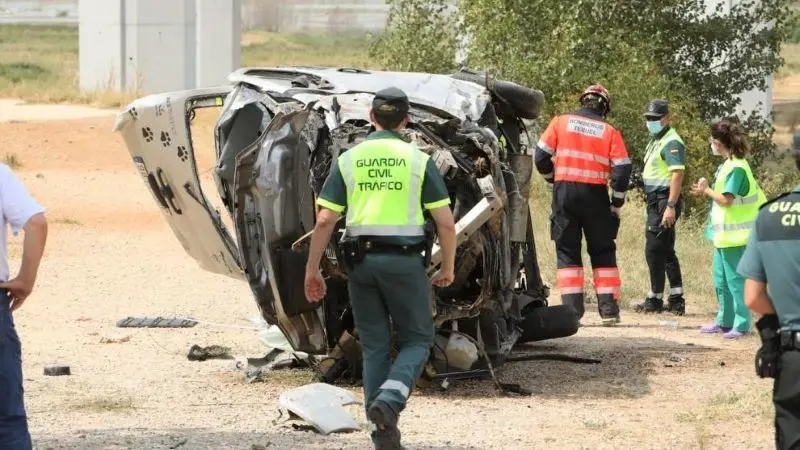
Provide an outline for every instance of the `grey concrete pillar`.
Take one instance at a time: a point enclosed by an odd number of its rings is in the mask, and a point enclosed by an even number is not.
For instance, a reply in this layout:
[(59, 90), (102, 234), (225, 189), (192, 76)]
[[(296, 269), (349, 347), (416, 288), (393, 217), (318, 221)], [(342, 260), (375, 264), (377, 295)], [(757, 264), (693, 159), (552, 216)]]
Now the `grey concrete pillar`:
[(80, 86), (82, 91), (127, 90), (143, 95), (160, 92), (182, 90), (226, 84), (228, 74), (240, 67), (241, 39), (241, 0), (79, 0), (80, 26)]
[(126, 48), (126, 79), (129, 86), (135, 86), (140, 93), (144, 94), (193, 88), (195, 84), (195, 55), (196, 41), (195, 37), (196, 15), (195, 0), (126, 0), (126, 19), (125, 34)]
[(233, 71), (240, 68), (242, 15), (242, 7), (241, 0), (196, 0), (197, 15), (196, 30), (197, 53), (196, 62), (196, 87), (209, 87), (223, 84), (227, 84), (227, 76)]
[(105, 90), (114, 91), (125, 89), (126, 85), (125, 72), (124, 0), (80, 0), (78, 5), (79, 11), (79, 87), (82, 92), (101, 91)]

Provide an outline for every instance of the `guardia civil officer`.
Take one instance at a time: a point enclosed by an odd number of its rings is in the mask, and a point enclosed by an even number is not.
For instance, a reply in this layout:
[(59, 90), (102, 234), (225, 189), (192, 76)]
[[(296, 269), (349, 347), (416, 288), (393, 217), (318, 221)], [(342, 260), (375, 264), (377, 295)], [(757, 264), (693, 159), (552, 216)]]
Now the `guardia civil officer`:
[(682, 204), (681, 188), (685, 169), (685, 144), (672, 125), (668, 102), (661, 99), (654, 99), (646, 105), (644, 116), (651, 138), (647, 146), (644, 160), (643, 179), (646, 198), (646, 208), (647, 214), (645, 256), (649, 271), (650, 281), (650, 291), (642, 304), (635, 305), (636, 312), (659, 313), (664, 310), (664, 301), (665, 277), (669, 280), (670, 287), (666, 311), (682, 316), (685, 312), (681, 269), (675, 250), (675, 242), (676, 238), (675, 225), (681, 214)]
[[(320, 260), (340, 214), (346, 210), (346, 245), (355, 252), (348, 270), (348, 285), (355, 323), (363, 350), (363, 384), (367, 417), (376, 426), (372, 438), (376, 448), (401, 448), (398, 419), (429, 355), (434, 336), (430, 298), (430, 285), (422, 253), (425, 248), (424, 211), (429, 212), (435, 222), (443, 254), (442, 266), (431, 281), (440, 287), (452, 283), (456, 242), (454, 219), (449, 208), (450, 200), (443, 178), (428, 155), (401, 139), (399, 132), (408, 121), (409, 102), (404, 92), (395, 87), (376, 92), (372, 105), (371, 120), (376, 129), (365, 141), (342, 153), (333, 165), (317, 202), (320, 208), (311, 242), (305, 280), (305, 292), (309, 301), (316, 302), (325, 296), (326, 286), (319, 270)], [(392, 324), (398, 331), (399, 353), (392, 363)]]
[[(758, 376), (774, 378), (773, 400), (775, 412), (775, 445), (777, 449), (800, 449), (800, 184), (792, 191), (784, 194), (764, 204), (760, 209), (746, 249), (738, 266), (738, 271), (745, 279), (745, 303), (749, 309), (763, 316), (755, 323), (762, 340), (762, 347), (758, 350), (756, 358), (756, 372)], [(795, 134), (794, 140), (795, 164), (800, 171), (800, 134)]]

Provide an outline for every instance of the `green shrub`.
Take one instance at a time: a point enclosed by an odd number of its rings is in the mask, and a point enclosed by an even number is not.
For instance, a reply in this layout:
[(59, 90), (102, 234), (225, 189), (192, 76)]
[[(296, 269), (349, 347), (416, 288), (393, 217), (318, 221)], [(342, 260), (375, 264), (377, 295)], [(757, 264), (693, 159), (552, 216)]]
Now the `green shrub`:
[[(733, 114), (739, 105), (737, 93), (763, 87), (764, 79), (783, 63), (779, 50), (786, 37), (788, 0), (742, 1), (729, 14), (706, 17), (704, 3), (685, 0), (634, 0), (627, 2), (607, 0), (460, 0), (454, 4), (443, 0), (389, 0), (391, 7), (387, 31), (376, 41), (371, 53), (389, 69), (452, 72), (462, 62), (469, 67), (493, 71), (496, 76), (542, 90), (547, 102), (537, 126), (542, 129), (553, 115), (576, 109), (579, 93), (590, 84), (601, 82), (611, 91), (614, 100), (609, 120), (622, 131), (634, 164), (640, 168), (648, 137), (643, 118), (644, 105), (653, 97), (669, 100), (676, 128), (688, 145), (686, 187), (702, 176), (711, 178), (721, 160), (711, 155), (707, 140), (712, 120)], [(774, 158), (773, 128), (767, 119), (753, 115), (738, 118), (751, 134), (752, 152), (750, 159), (758, 175), (762, 165)], [(704, 200), (689, 199), (687, 214), (706, 207)], [(457, 62), (460, 42), (468, 57)], [(774, 25), (771, 29), (758, 26), (770, 20)], [(780, 183), (774, 176), (771, 182)]]

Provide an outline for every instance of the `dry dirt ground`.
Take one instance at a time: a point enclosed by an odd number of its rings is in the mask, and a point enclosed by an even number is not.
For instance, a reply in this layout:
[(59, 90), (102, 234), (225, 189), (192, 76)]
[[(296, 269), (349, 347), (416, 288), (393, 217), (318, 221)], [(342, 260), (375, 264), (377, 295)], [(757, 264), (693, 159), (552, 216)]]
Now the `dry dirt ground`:
[[(25, 120), (0, 124), (3, 154), (16, 154), (22, 165), (17, 171), (37, 199), (47, 207), (52, 229), (36, 292), (15, 316), (22, 339), (27, 407), (36, 449), (163, 448), (370, 448), (367, 431), (324, 437), (275, 423), (278, 394), (310, 379), (303, 373), (276, 374), (270, 381), (247, 384), (231, 360), (190, 361), (185, 357), (192, 344), (230, 346), (237, 355), (259, 357), (266, 352), (247, 318), (258, 314), (247, 285), (199, 270), (174, 237), (134, 167), (120, 138), (111, 132), (113, 116), (108, 113), (95, 117), (44, 122)], [(752, 356), (759, 343), (755, 336), (734, 344), (698, 334), (695, 327), (710, 317), (695, 315), (691, 305), (676, 329), (658, 322), (672, 317), (644, 317), (625, 310), (622, 327), (603, 329), (590, 306), (586, 326), (571, 338), (520, 348), (525, 353), (561, 353), (602, 359), (598, 366), (549, 361), (513, 362), (498, 372), (502, 381), (520, 383), (534, 392), (530, 397), (497, 395), (489, 381), (454, 382), (446, 392), (430, 389), (415, 393), (401, 421), (405, 445), (414, 448), (772, 448), (771, 382), (754, 377)], [(120, 318), (147, 315), (191, 316), (205, 322), (188, 329), (127, 329), (115, 327)], [(71, 376), (51, 377), (42, 375), (45, 364), (69, 364)], [(21, 237), (11, 237), (12, 268), (19, 265)], [(106, 339), (128, 338), (124, 343), (102, 343)], [(356, 418), (364, 422), (360, 409), (355, 407)]]

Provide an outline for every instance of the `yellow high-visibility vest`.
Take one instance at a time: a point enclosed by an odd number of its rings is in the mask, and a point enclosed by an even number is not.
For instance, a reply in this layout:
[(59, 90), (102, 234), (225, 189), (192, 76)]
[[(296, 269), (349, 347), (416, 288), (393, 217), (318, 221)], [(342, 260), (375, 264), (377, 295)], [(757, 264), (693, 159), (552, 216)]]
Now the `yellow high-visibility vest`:
[[(669, 188), (672, 174), (670, 169), (661, 155), (663, 150), (669, 142), (676, 141), (683, 144), (683, 141), (674, 128), (670, 128), (660, 139), (652, 140), (646, 149), (645, 164), (643, 171), (643, 180), (645, 187), (645, 192), (650, 193), (664, 187)], [(686, 166), (673, 166), (672, 169), (684, 169)]]
[(345, 152), (338, 158), (338, 164), (346, 185), (347, 195), (346, 234), (350, 236), (370, 235), (375, 236), (424, 236), (424, 221), (421, 197), (426, 165), (430, 157), (415, 146), (396, 138), (369, 139)]
[(724, 208), (713, 201), (710, 215), (711, 221), (712, 238), (714, 246), (718, 248), (725, 248), (742, 246), (746, 245), (756, 219), (760, 206), (766, 202), (766, 197), (754, 177), (748, 162), (744, 159), (732, 157), (724, 162), (717, 175), (713, 188), (715, 192), (722, 193), (728, 175), (736, 168), (742, 168), (745, 172), (750, 186), (746, 196), (736, 196), (732, 205)]

